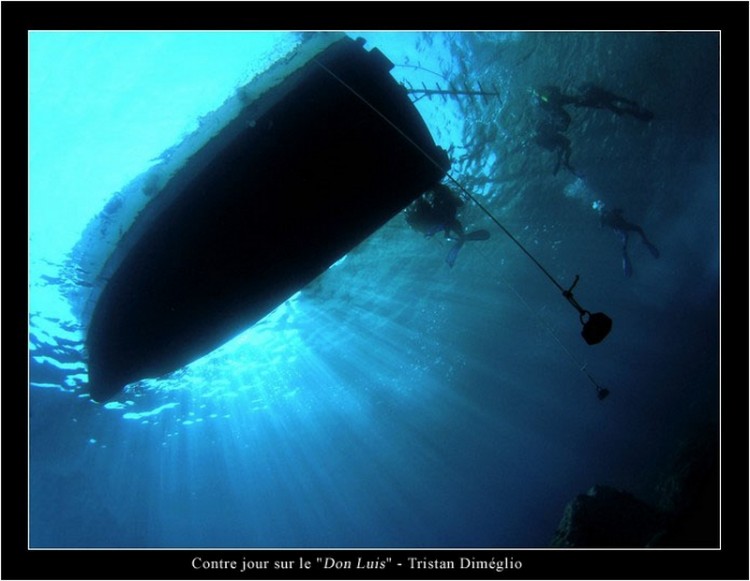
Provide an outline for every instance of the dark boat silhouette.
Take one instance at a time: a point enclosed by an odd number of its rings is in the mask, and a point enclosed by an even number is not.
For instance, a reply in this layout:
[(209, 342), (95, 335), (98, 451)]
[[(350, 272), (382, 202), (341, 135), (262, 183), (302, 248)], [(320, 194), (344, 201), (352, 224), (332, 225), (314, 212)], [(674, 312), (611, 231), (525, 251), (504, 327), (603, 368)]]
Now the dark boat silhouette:
[(160, 162), (119, 192), (88, 226), (71, 257), (80, 279), (72, 301), (85, 329), (90, 393), (97, 402), (113, 398), (129, 383), (170, 373), (204, 355), (245, 330), (315, 278), (444, 176), (449, 164), (446, 153), (436, 145), (405, 90), (389, 74), (393, 64), (376, 49), (365, 51), (363, 43), (338, 34), (313, 35), (291, 55), (236, 92), (222, 107), (202, 119), (200, 129), (161, 156)]

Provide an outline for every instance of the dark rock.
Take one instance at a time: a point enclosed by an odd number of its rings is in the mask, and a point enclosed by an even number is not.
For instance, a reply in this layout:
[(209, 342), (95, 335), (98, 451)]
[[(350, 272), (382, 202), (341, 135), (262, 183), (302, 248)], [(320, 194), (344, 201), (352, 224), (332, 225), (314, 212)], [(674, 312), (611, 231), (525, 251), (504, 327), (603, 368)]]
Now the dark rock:
[(667, 547), (672, 548), (719, 547), (719, 509), (718, 430), (714, 423), (694, 431), (694, 435), (682, 443), (655, 485), (658, 506), (653, 507), (624, 491), (605, 486), (594, 486), (584, 495), (580, 495), (567, 505), (551, 545), (555, 547)]
[(597, 485), (593, 487), (584, 495), (580, 495), (567, 505), (562, 519), (551, 545), (555, 547), (602, 547), (619, 548), (648, 546), (654, 537), (663, 533), (665, 529), (665, 520), (662, 513), (627, 492), (610, 487)]
[(696, 430), (696, 435), (681, 445), (669, 470), (662, 477), (656, 487), (659, 497), (658, 507), (670, 516), (670, 525), (664, 536), (655, 542), (655, 546), (676, 548), (719, 547), (719, 453), (718, 430), (716, 424), (711, 424), (701, 429)]
[(675, 514), (683, 512), (696, 503), (702, 495), (704, 488), (711, 485), (714, 477), (718, 483), (718, 431), (716, 427), (699, 432), (691, 439), (682, 443), (669, 468), (662, 476), (656, 487), (659, 498), (658, 507), (662, 510)]

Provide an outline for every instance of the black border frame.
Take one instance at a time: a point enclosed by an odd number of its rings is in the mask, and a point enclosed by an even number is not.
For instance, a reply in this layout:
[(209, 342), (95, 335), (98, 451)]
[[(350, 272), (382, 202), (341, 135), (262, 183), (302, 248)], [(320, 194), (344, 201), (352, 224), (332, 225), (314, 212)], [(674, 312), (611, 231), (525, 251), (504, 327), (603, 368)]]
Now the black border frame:
[[(523, 566), (500, 573), (486, 570), (417, 570), (389, 565), (385, 570), (365, 570), (357, 578), (472, 579), (510, 577), (521, 579), (748, 579), (748, 368), (748, 270), (748, 134), (748, 35), (749, 5), (743, 2), (196, 2), (3, 2), (0, 8), (2, 31), (2, 143), (6, 171), (2, 174), (5, 208), (2, 224), (4, 290), (2, 406), (2, 579), (227, 579), (250, 576), (237, 570), (196, 570), (190, 565), (193, 557), (241, 561), (243, 556), (271, 560), (295, 560), (331, 556), (349, 560), (385, 558), (403, 562), (409, 557), (454, 560), (464, 556), (482, 559), (510, 557)], [(28, 206), (20, 192), (28, 191), (27, 172), (11, 170), (22, 166), (28, 152), (27, 117), (28, 30), (127, 29), (365, 29), (438, 30), (442, 29), (607, 30), (721, 30), (722, 186), (729, 194), (722, 197), (721, 244), (732, 253), (724, 260), (721, 274), (722, 372), (726, 387), (722, 408), (722, 511), (721, 550), (446, 550), (248, 551), (196, 550), (27, 550), (27, 450), (20, 435), (28, 433), (27, 385), (28, 359), (28, 312), (19, 304), (27, 293), (28, 263), (19, 250), (28, 239)], [(262, 578), (352, 578), (354, 571), (325, 571), (314, 565), (311, 570), (265, 571)]]

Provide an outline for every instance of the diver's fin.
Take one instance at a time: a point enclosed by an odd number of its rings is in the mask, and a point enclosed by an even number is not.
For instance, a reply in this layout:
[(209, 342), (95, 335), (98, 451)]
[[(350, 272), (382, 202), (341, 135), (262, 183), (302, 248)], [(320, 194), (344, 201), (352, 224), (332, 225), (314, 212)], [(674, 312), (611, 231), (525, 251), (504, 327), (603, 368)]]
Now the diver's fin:
[(650, 111), (639, 107), (629, 111), (632, 116), (642, 121), (647, 122), (651, 121), (655, 115)]
[(646, 245), (653, 257), (658, 259), (660, 255), (659, 250), (652, 244), (648, 242), (645, 242)]
[(464, 243), (464, 237), (455, 242), (449, 251), (445, 259), (447, 264), (452, 268), (456, 260), (458, 253), (462, 247)]
[(489, 231), (483, 229), (479, 229), (481, 230), (474, 231), (465, 235), (463, 240), (476, 241), (482, 241), (487, 240), (491, 237)]
[(445, 226), (443, 224), (439, 224), (435, 226), (434, 226), (428, 230), (425, 234), (425, 238), (430, 238), (439, 232), (445, 230)]
[(632, 266), (627, 253), (623, 253), (622, 264), (623, 262), (623, 268), (624, 274), (626, 278), (630, 278), (633, 273)]

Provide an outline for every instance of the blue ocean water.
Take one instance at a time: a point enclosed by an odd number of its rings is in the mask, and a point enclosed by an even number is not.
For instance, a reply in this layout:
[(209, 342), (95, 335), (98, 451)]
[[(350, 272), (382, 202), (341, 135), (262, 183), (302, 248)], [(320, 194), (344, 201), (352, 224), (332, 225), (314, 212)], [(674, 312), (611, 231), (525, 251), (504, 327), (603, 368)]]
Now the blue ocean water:
[[(420, 98), (417, 104), (437, 143), (450, 152), (453, 174), (567, 287), (580, 275), (575, 297), (590, 311), (605, 311), (615, 320), (611, 336), (590, 348), (581, 340), (578, 316), (556, 289), (478, 207), (467, 202), (460, 215), (467, 229), (486, 228), (493, 235), (488, 242), (466, 242), (453, 269), (444, 264), (450, 243), (439, 236), (426, 240), (398, 216), (322, 276), (237, 339), (167, 378), (141, 381), (104, 406), (88, 399), (83, 330), (66, 297), (71, 284), (68, 256), (88, 223), (121, 188), (192, 131), (237, 88), (295, 48), (302, 36), (294, 33), (34, 32), (29, 37), (30, 546), (37, 547), (544, 547), (550, 542), (567, 502), (596, 483), (616, 486), (656, 503), (656, 483), (682, 441), (718, 421), (719, 171), (718, 138), (718, 35), (705, 33), (357, 33), (397, 64), (391, 74), (407, 87), (481, 87), (499, 93), (491, 98)], [(533, 137), (539, 114), (532, 89), (550, 83), (571, 92), (585, 82), (595, 82), (655, 112), (651, 123), (604, 109), (570, 107), (571, 166), (553, 175), (556, 154), (539, 147)], [(624, 277), (619, 240), (612, 230), (600, 227), (596, 203), (623, 210), (661, 251), (656, 260), (633, 233), (628, 247), (634, 275)], [(586, 372), (612, 393), (601, 402)]]

